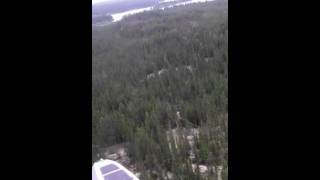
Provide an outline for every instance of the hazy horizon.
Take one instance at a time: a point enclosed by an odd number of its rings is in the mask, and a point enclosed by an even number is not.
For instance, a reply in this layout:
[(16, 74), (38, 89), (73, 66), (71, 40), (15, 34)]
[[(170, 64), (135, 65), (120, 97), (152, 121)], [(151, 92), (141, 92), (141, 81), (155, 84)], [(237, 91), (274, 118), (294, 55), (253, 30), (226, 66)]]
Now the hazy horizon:
[(113, 1), (111, 0), (92, 0), (92, 4), (94, 4), (107, 1)]

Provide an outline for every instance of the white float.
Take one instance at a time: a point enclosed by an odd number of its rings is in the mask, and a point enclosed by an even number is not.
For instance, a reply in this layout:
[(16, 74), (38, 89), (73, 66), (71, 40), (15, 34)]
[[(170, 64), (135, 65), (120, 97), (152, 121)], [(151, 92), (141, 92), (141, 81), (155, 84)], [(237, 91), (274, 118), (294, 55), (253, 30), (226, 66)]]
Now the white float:
[(92, 169), (92, 180), (139, 180), (135, 175), (126, 168), (117, 162), (110, 160), (103, 160), (103, 159), (99, 161), (94, 163)]

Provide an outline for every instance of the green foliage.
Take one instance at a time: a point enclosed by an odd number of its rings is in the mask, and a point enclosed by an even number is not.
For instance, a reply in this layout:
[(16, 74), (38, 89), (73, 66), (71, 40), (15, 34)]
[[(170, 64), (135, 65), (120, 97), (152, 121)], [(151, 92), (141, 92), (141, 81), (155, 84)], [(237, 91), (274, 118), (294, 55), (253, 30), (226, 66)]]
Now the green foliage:
[[(152, 11), (128, 17), (119, 22), (105, 27), (93, 28), (92, 61), (93, 102), (92, 133), (93, 145), (103, 147), (126, 142), (130, 158), (137, 166), (142, 175), (141, 179), (154, 179), (154, 176), (163, 177), (166, 171), (173, 173), (174, 179), (201, 179), (199, 172), (193, 172), (189, 156), (190, 147), (185, 139), (181, 137), (177, 149), (174, 145), (169, 149), (169, 140), (167, 136), (167, 131), (175, 126), (176, 112), (180, 110), (184, 127), (193, 127), (201, 129), (200, 137), (196, 141), (196, 152), (197, 162), (209, 165), (227, 165), (228, 129), (227, 125), (228, 101), (228, 57), (227, 53), (228, 41), (227, 1), (219, 0), (213, 2), (169, 9), (164, 11)], [(99, 148), (93, 148), (93, 160), (99, 152)]]

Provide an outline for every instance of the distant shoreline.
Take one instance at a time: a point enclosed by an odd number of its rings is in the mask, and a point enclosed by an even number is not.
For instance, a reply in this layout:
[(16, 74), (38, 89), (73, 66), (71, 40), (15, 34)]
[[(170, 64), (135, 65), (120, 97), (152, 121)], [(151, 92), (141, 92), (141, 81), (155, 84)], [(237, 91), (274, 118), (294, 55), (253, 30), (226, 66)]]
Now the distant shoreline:
[[(120, 21), (126, 16), (128, 16), (140, 13), (147, 11), (150, 11), (156, 9), (156, 5), (151, 6), (142, 8), (138, 8), (125, 11), (117, 13), (107, 14), (111, 16), (112, 16), (113, 20), (110, 22), (104, 22), (97, 24), (94, 25), (98, 26), (102, 26), (107, 25), (111, 23)], [(166, 8), (171, 8), (179, 6), (187, 5), (197, 3), (202, 3), (214, 1), (216, 0), (188, 0), (190, 1), (181, 2), (177, 2), (174, 4), (170, 4), (166, 6), (158, 8), (162, 10), (163, 10)], [(173, 2), (173, 0), (169, 0), (171, 1), (163, 1), (166, 2)], [(104, 2), (103, 0), (102, 2)]]

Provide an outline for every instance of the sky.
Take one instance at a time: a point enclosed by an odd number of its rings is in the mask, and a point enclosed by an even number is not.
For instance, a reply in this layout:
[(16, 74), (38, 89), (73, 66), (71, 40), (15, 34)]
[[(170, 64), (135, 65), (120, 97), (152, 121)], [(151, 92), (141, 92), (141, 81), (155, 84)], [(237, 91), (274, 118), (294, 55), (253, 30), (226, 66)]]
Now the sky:
[(99, 2), (108, 1), (110, 0), (92, 0), (92, 4), (98, 3)]

